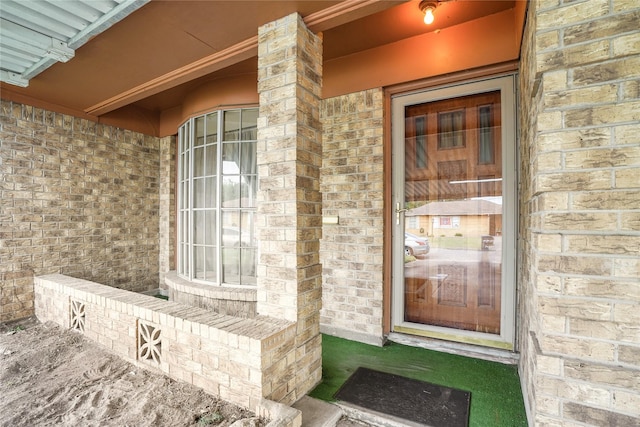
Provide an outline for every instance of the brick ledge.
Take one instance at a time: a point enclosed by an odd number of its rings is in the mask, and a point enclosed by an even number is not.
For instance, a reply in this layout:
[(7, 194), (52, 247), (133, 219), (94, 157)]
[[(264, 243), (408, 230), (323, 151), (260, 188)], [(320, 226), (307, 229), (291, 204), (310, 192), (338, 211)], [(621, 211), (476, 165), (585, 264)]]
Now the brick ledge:
[(176, 271), (171, 271), (165, 274), (165, 284), (171, 289), (177, 292), (195, 295), (213, 299), (224, 300), (255, 302), (257, 301), (257, 288), (252, 288), (225, 286), (208, 285), (189, 281), (178, 276)]

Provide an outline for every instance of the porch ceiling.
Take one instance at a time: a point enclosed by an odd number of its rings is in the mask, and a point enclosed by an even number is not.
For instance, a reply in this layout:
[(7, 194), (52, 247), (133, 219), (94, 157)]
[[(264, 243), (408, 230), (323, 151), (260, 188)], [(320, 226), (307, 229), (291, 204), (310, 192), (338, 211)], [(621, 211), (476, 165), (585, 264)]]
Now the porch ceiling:
[[(469, 1), (455, 0), (440, 2), (436, 12), (436, 22), (430, 26), (423, 25), (418, 0), (404, 1), (351, 0), (338, 1), (322, 0), (249, 1), (126, 0), (1, 0), (2, 36), (0, 55), (3, 76), (0, 86), (3, 98), (80, 116), (99, 117), (133, 108), (151, 115), (179, 106), (187, 93), (205, 82), (234, 74), (253, 73), (257, 69), (257, 27), (297, 11), (312, 31), (323, 32), (324, 61), (341, 58), (437, 30), (442, 30), (513, 9), (524, 0)], [(16, 55), (9, 46), (36, 40), (41, 44), (61, 47), (57, 49), (42, 47), (29, 62), (13, 61), (14, 56), (26, 56), (26, 47)], [(90, 5), (95, 11), (87, 15), (86, 10)], [(16, 25), (24, 29), (11, 33)]]

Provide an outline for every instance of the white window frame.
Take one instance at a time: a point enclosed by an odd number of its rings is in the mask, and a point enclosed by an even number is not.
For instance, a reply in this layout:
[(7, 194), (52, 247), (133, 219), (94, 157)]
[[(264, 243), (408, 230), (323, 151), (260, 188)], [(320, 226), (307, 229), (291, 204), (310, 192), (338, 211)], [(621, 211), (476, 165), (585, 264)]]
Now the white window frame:
[[(255, 288), (256, 283), (227, 283), (223, 280), (222, 251), (223, 246), (222, 217), (225, 210), (222, 199), (223, 173), (223, 148), (225, 143), (253, 143), (257, 145), (257, 139), (242, 139), (242, 134), (238, 140), (224, 140), (224, 121), (225, 113), (240, 111), (257, 111), (257, 107), (249, 107), (210, 111), (204, 114), (192, 117), (181, 125), (178, 130), (177, 149), (176, 153), (178, 164), (177, 170), (176, 207), (177, 212), (176, 225), (176, 254), (177, 273), (179, 277), (193, 282), (212, 285)], [(194, 157), (196, 122), (201, 117), (205, 123), (207, 116), (217, 113), (216, 170), (216, 195), (213, 209), (216, 213), (214, 226), (217, 230), (215, 242), (216, 253), (215, 260), (216, 265), (215, 274), (215, 280), (204, 280), (196, 277), (194, 261), (194, 247), (195, 243), (194, 228), (194, 214), (198, 209), (194, 207)], [(253, 207), (239, 207), (232, 210), (239, 212), (241, 217), (246, 213), (253, 214), (254, 220), (257, 209), (255, 202)], [(185, 142), (189, 144), (188, 151), (188, 165), (182, 161), (183, 146)], [(248, 248), (255, 250), (257, 254), (257, 240), (252, 233), (252, 240), (255, 246)], [(188, 175), (183, 180), (182, 169), (188, 166)], [(188, 197), (184, 197), (183, 184), (188, 186)], [(257, 163), (254, 176), (257, 189)], [(185, 215), (188, 220), (188, 228), (184, 223)], [(257, 256), (256, 261), (253, 269), (257, 271)], [(183, 238), (186, 230), (187, 237)], [(244, 176), (239, 172), (237, 176)], [(187, 201), (187, 208), (183, 205)]]

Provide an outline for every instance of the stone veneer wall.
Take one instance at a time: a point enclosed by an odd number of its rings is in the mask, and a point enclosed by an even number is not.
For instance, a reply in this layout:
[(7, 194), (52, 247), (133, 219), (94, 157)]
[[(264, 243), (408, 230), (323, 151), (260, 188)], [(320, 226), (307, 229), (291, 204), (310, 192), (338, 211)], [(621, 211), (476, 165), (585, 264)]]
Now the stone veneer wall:
[(380, 88), (323, 100), (321, 112), (323, 131), (323, 162), (321, 172), (321, 190), (323, 197), (323, 216), (338, 216), (339, 224), (324, 224), (320, 250), (323, 267), (323, 287), (321, 319), (323, 332), (380, 345), (383, 337), (382, 311), (383, 285), (383, 93)]
[(161, 372), (172, 378), (194, 385), (215, 396), (250, 409), (260, 415), (271, 419), (270, 427), (301, 426), (301, 415), (299, 411), (271, 401), (272, 396), (277, 392), (284, 365), (281, 360), (295, 345), (295, 325), (284, 320), (262, 317), (243, 319), (160, 299), (58, 274), (35, 277), (35, 313), (42, 322), (50, 321), (73, 330), (102, 345), (111, 352), (140, 367)]
[(159, 250), (158, 246), (159, 178), (159, 144), (156, 138), (13, 102), (1, 100), (0, 108), (0, 322), (33, 315), (33, 275), (61, 273), (135, 291), (143, 291), (158, 287)]
[(520, 96), (521, 159), (519, 277), (519, 330), (521, 357), (520, 370), (531, 423), (540, 426), (577, 425), (640, 425), (640, 25), (640, 5), (637, 1), (607, 0), (572, 1), (539, 0), (530, 2), (522, 54)]

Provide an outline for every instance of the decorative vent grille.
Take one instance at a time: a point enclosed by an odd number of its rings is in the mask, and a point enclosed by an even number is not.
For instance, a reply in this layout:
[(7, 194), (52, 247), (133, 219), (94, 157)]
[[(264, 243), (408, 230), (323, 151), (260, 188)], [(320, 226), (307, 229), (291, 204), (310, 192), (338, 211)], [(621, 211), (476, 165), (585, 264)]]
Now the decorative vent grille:
[(71, 300), (70, 303), (70, 321), (71, 329), (79, 331), (84, 333), (85, 327), (85, 304), (79, 301)]
[(138, 320), (138, 345), (137, 352), (138, 360), (150, 362), (159, 365), (161, 361), (161, 329), (158, 327)]

